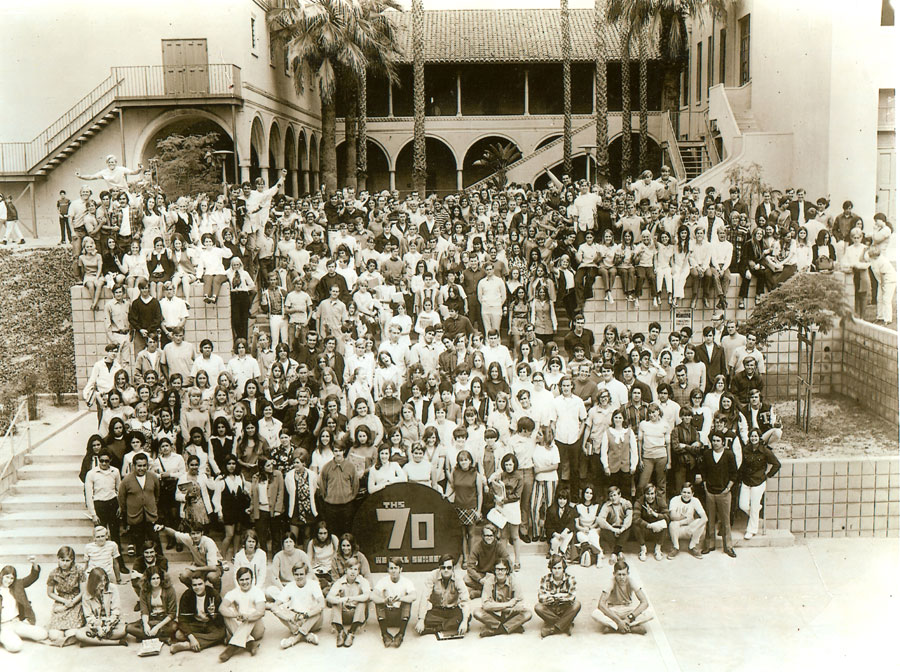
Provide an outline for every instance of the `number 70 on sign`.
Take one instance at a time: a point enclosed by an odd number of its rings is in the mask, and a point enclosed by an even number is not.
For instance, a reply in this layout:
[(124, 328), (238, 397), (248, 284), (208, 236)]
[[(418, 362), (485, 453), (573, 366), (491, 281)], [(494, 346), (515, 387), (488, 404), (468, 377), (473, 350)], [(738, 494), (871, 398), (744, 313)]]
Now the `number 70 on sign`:
[(434, 547), (434, 513), (423, 513), (411, 514), (409, 508), (391, 509), (380, 509), (376, 509), (376, 519), (380, 522), (388, 522), (392, 524), (391, 533), (388, 542), (388, 549), (393, 550), (402, 548), (407, 528), (411, 522), (410, 537), (410, 547), (414, 549), (425, 549)]

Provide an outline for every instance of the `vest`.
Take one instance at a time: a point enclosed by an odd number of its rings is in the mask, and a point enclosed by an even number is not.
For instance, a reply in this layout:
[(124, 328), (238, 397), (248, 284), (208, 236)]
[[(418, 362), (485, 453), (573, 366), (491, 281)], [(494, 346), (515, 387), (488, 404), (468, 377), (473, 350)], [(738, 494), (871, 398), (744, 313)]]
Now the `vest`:
[(611, 431), (607, 430), (608, 451), (607, 456), (608, 466), (610, 473), (614, 473), (622, 471), (630, 471), (630, 446), (627, 432), (623, 435), (621, 440), (617, 440)]

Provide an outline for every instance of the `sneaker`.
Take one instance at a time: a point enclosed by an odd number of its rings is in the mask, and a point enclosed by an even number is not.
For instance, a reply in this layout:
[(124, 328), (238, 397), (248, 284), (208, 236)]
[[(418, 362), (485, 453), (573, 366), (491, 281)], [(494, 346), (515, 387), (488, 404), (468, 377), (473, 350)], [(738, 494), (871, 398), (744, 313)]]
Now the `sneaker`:
[(747, 531), (749, 532), (745, 532), (744, 537), (745, 540), (753, 539), (754, 533)]
[(675, 548), (674, 548), (669, 551), (667, 555), (668, 559), (673, 559), (678, 556), (679, 552), (679, 549)]
[(296, 639), (293, 637), (288, 637), (280, 640), (280, 646), (282, 649), (286, 649), (290, 648), (296, 644)]
[(353, 633), (351, 632), (352, 633), (347, 633), (344, 642), (344, 647), (348, 648), (352, 646), (355, 637)]
[(689, 548), (689, 553), (694, 557), (698, 559), (702, 559), (703, 558), (703, 554), (695, 547), (693, 548)]
[(658, 546), (657, 546), (654, 552), (654, 556), (655, 560), (660, 561), (663, 559), (663, 555), (660, 547)]
[(310, 633), (305, 637), (305, 641), (313, 645), (317, 645), (319, 644), (319, 640), (316, 634), (312, 633)]
[(336, 642), (336, 647), (340, 648), (344, 646), (344, 643), (346, 639), (347, 635), (346, 631), (340, 630), (337, 635)]
[(639, 556), (638, 556), (640, 561), (645, 562), (647, 559), (647, 552), (646, 548), (642, 546), (640, 549)]

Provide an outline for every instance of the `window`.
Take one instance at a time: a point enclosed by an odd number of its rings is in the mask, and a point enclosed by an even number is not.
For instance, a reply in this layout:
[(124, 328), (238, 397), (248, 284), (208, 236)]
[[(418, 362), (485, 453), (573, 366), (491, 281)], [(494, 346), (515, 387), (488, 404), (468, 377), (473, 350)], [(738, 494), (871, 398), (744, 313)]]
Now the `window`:
[(703, 55), (703, 42), (701, 41), (697, 43), (696, 62), (696, 79), (695, 92), (696, 102), (700, 102), (702, 99), (702, 77)]
[(895, 89), (879, 89), (878, 119), (878, 129), (891, 131), (895, 130)]
[(714, 39), (712, 35), (708, 39), (707, 68), (707, 88), (714, 86)]
[(726, 43), (727, 32), (724, 28), (720, 30), (720, 36), (719, 40), (720, 44), (719, 61), (719, 82), (725, 85), (726, 77)]
[(256, 21), (256, 17), (250, 17), (250, 40), (251, 52), (255, 53), (257, 49)]
[(750, 16), (749, 14), (739, 20), (740, 48), (740, 74), (739, 85), (742, 86), (750, 81)]
[(894, 26), (895, 24), (894, 9), (892, 5), (893, 0), (882, 0), (881, 26)]

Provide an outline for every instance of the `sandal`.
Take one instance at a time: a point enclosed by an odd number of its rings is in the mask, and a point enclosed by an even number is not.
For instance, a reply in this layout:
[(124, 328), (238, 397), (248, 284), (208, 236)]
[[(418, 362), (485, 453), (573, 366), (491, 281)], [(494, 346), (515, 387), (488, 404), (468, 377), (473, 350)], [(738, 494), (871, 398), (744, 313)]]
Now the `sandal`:
[(513, 571), (517, 572), (521, 570), (521, 566), (519, 562), (515, 562), (513, 567)]

